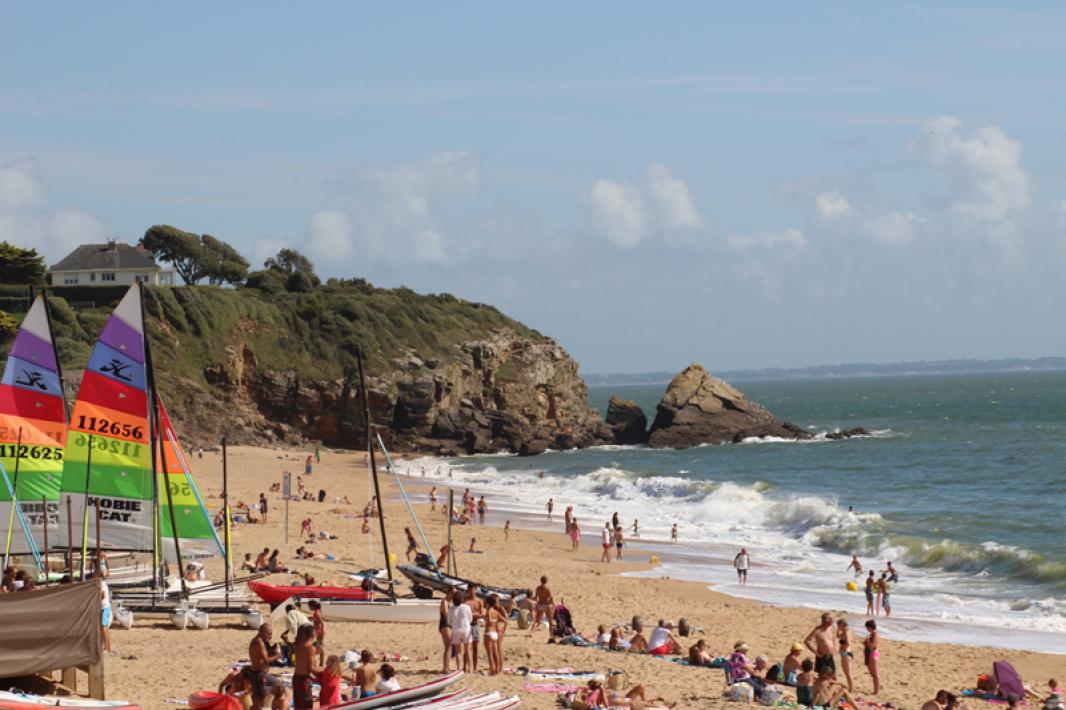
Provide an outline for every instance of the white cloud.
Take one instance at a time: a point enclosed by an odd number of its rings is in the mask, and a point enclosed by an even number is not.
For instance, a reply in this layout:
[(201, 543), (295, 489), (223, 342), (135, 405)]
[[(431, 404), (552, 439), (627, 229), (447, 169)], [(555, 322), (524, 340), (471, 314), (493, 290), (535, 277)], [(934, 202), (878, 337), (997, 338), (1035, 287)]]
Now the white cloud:
[(442, 153), (418, 162), (365, 170), (361, 175), (362, 189), (369, 189), (375, 193), (375, 200), (384, 199), (393, 219), (404, 221), (429, 218), (432, 200), (444, 196), (476, 192), (480, 186), (480, 164), (475, 154), (464, 151)]
[(424, 230), (415, 235), (414, 242), (414, 251), (416, 258), (422, 261), (440, 263), (445, 260), (444, 240), (442, 236), (439, 232), (432, 230)]
[(312, 215), (308, 221), (307, 232), (307, 248), (311, 258), (321, 261), (347, 262), (354, 254), (353, 234), (353, 225), (348, 213), (334, 210), (322, 210)]
[(660, 163), (653, 163), (647, 171), (646, 180), (650, 196), (665, 227), (672, 230), (683, 228), (697, 228), (703, 225), (703, 220), (696, 207), (690, 189), (684, 181), (673, 174), (669, 167)]
[(950, 116), (942, 116), (925, 123), (923, 136), (915, 144), (920, 154), (942, 170), (952, 185), (952, 199), (949, 210), (952, 214), (963, 219), (981, 222), (995, 222), (1007, 218), (1011, 213), (1028, 209), (1031, 204), (1029, 177), (1020, 164), (1022, 149), (1020, 142), (1010, 138), (997, 126), (982, 127), (966, 136), (959, 134), (960, 119)]
[(816, 197), (816, 202), (818, 210), (823, 217), (829, 219), (833, 219), (841, 217), (847, 214), (851, 211), (851, 206), (846, 197), (836, 190), (823, 192)]
[(642, 240), (646, 233), (647, 225), (647, 214), (640, 191), (636, 186), (604, 179), (596, 181), (584, 197), (594, 223), (612, 242), (621, 247), (633, 247)]
[(25, 247), (34, 247), (51, 263), (56, 262), (80, 244), (102, 242), (109, 236), (106, 224), (90, 212), (68, 207), (50, 209), (46, 208), (47, 192), (35, 161), (20, 161), (0, 168), (0, 239)]
[(727, 238), (727, 242), (730, 248), (739, 252), (762, 250), (772, 250), (776, 251), (801, 249), (806, 245), (807, 241), (801, 230), (794, 228), (790, 228), (778, 231), (768, 231), (744, 235), (731, 234)]
[(865, 217), (862, 222), (860, 228), (863, 233), (887, 245), (900, 246), (906, 245), (912, 242), (915, 236), (914, 226), (918, 218), (910, 212), (895, 211), (887, 213), (872, 215)]

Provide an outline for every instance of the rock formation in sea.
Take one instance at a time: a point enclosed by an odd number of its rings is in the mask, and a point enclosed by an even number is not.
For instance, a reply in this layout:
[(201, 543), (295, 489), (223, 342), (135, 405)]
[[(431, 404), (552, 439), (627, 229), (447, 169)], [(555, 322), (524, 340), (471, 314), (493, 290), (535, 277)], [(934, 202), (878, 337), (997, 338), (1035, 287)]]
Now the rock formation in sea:
[(610, 435), (614, 443), (624, 445), (633, 445), (646, 444), (648, 440), (647, 419), (645, 412), (636, 402), (613, 395), (609, 401), (606, 416), (606, 424), (610, 431)]
[(648, 435), (648, 444), (655, 448), (683, 448), (704, 444), (716, 444), (741, 441), (745, 438), (773, 436), (791, 439), (806, 439), (812, 436), (793, 424), (779, 420), (763, 407), (750, 401), (734, 387), (712, 376), (701, 364), (691, 364), (671, 381), (657, 407), (656, 415)]

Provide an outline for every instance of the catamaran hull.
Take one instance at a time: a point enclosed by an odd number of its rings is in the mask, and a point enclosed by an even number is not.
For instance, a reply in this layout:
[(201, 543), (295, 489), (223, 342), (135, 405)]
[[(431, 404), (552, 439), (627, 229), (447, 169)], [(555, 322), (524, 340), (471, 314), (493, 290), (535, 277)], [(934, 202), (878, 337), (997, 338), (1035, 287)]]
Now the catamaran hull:
[(439, 602), (434, 600), (400, 599), (394, 601), (365, 601), (319, 600), (325, 621), (350, 622), (427, 623), (437, 619), (439, 612)]
[(369, 594), (360, 588), (348, 587), (303, 586), (283, 585), (276, 585), (263, 582), (254, 581), (248, 583), (248, 587), (265, 602), (272, 606), (276, 606), (293, 597), (299, 597), (303, 599), (325, 599), (366, 600)]
[(457, 682), (463, 675), (463, 671), (456, 671), (432, 681), (393, 692), (331, 706), (335, 710), (368, 710), (372, 708), (390, 707), (424, 698), (428, 699), (441, 693), (448, 687)]
[(507, 604), (513, 600), (517, 601), (529, 595), (529, 590), (503, 588), (479, 583), (475, 581), (455, 577), (439, 572), (432, 571), (413, 565), (400, 565), (397, 569), (415, 585), (424, 587), (436, 591), (449, 592), (456, 589), (465, 590), (471, 583), (479, 588), (479, 597), (486, 598), (490, 595), (496, 595), (502, 603)]

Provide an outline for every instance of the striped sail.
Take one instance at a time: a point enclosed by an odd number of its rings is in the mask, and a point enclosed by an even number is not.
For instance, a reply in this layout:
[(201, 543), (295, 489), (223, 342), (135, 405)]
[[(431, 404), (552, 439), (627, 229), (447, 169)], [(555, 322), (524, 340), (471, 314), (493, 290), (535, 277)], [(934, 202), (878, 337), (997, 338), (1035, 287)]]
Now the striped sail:
[(158, 408), (158, 426), (156, 468), (160, 470), (158, 488), (160, 511), (160, 533), (162, 548), (167, 559), (176, 560), (174, 552), (174, 526), (176, 525), (178, 542), (183, 560), (224, 556), (223, 546), (216, 533), (193, 478), (187, 461), (161, 400), (157, 398)]
[(143, 289), (140, 283), (134, 283), (109, 318), (86, 367), (71, 416), (65, 451), (61, 491), (63, 500), (70, 496), (72, 520), (78, 540), (87, 539), (93, 548), (98, 537), (104, 549), (138, 551), (153, 551), (154, 486), (150, 434), (145, 332), (142, 307)]
[[(0, 382), (0, 477), (0, 499), (0, 544), (6, 549), (9, 538), (11, 554), (28, 554), (43, 546), (44, 526), (49, 525), (50, 545), (57, 542), (59, 515), (58, 501), (63, 469), (63, 457), (66, 438), (67, 412), (60, 369), (44, 295), (39, 294), (31, 306), (16, 336)], [(15, 486), (18, 509), (12, 510), (11, 486)]]

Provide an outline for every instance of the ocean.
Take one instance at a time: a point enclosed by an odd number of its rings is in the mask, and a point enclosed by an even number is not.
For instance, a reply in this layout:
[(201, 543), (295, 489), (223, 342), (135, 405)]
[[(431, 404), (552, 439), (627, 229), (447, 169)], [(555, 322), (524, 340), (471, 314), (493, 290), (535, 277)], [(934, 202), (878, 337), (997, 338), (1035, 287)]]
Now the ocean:
[[(664, 563), (649, 574), (708, 582), (720, 591), (782, 605), (847, 610), (860, 619), (866, 605), (862, 594), (846, 590), (850, 554), (857, 554), (866, 569), (882, 570), (891, 560), (901, 575), (893, 590), (893, 618), (881, 624), (887, 637), (988, 645), (1066, 653), (1066, 372), (1016, 373), (879, 377), (743, 383), (739, 389), (775, 414), (817, 434), (861, 425), (874, 434), (867, 438), (797, 442), (766, 440), (682, 450), (611, 447), (545, 453), (537, 457), (479, 456), (423, 463), (433, 473), (438, 466), (453, 468), (453, 484), (485, 491), (496, 506), (539, 517), (549, 496), (555, 499), (557, 515), (573, 504), (584, 532), (595, 534), (616, 511), (627, 526), (639, 518), (642, 541), (665, 540), (673, 523), (679, 526), (680, 545), (655, 544)], [(650, 421), (665, 386), (592, 387), (591, 403), (603, 410), (611, 393), (634, 399), (647, 410)], [(737, 586), (730, 560), (742, 545), (748, 548), (755, 566), (746, 587)]]

